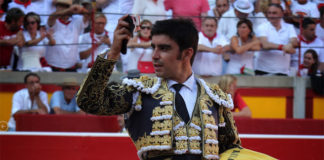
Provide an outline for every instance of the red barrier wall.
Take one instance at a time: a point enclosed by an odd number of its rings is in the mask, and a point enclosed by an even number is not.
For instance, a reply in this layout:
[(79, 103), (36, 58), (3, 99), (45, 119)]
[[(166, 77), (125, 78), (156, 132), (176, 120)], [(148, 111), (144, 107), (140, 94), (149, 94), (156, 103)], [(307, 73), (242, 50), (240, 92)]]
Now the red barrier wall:
[[(100, 135), (88, 134), (88, 135), (77, 133), (63, 133), (56, 135), (38, 135), (39, 132), (26, 134), (16, 133), (0, 133), (0, 160), (138, 160), (135, 148), (130, 139), (123, 134), (104, 134)], [(268, 154), (281, 160), (324, 160), (324, 136), (306, 136), (300, 137), (282, 136), (260, 135), (241, 135), (241, 138), (243, 146), (250, 149)]]

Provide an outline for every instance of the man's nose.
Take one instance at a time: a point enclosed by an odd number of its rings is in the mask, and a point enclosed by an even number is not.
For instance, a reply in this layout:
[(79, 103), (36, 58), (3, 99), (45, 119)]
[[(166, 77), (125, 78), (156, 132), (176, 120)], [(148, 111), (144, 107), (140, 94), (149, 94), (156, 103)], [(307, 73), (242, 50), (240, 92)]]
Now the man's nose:
[(153, 49), (152, 58), (153, 59), (158, 59), (159, 58), (159, 54), (157, 50), (158, 49)]

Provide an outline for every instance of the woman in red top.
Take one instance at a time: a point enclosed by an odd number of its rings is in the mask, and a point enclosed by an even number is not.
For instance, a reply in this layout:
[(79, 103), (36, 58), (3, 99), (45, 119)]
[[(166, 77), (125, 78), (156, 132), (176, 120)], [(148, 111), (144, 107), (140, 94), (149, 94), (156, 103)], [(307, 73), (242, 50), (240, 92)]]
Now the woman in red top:
[(237, 91), (237, 79), (235, 76), (231, 75), (226, 75), (222, 76), (218, 84), (219, 84), (219, 87), (225, 92), (231, 94), (234, 103), (233, 116), (236, 117), (248, 117), (250, 118), (252, 114), (250, 109), (244, 101), (240, 95)]
[(142, 20), (140, 24), (140, 30), (139, 30), (137, 35), (129, 41), (127, 45), (129, 49), (127, 55), (127, 67), (126, 71), (137, 69), (142, 73), (154, 73), (154, 69), (152, 61), (152, 55), (153, 51), (151, 48), (151, 42), (150, 38), (151, 34), (152, 24), (149, 20)]

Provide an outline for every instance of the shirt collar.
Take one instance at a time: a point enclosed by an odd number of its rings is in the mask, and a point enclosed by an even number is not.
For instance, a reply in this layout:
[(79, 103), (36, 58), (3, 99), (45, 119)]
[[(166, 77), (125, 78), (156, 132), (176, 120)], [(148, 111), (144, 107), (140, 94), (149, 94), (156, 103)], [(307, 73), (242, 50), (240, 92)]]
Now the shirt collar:
[(59, 22), (65, 25), (68, 25), (71, 21), (71, 17), (67, 20), (69, 21), (64, 21), (60, 18), (58, 18)]
[(217, 33), (215, 33), (212, 37), (208, 37), (204, 32), (202, 32), (203, 36), (207, 38), (211, 43), (214, 39), (215, 38), (217, 37)]
[(317, 37), (316, 35), (314, 38), (314, 39), (309, 41), (304, 38), (305, 37), (300, 34), (298, 37), (300, 41), (305, 42), (303, 43), (309, 44), (315, 41)]
[[(196, 80), (194, 76), (194, 75), (193, 71), (191, 75), (184, 83), (181, 83), (186, 87), (192, 91), (193, 91), (194, 85), (196, 82)], [(173, 85), (179, 83), (173, 80), (168, 80), (167, 83), (168, 84), (168, 88), (171, 88), (172, 86)]]
[(29, 0), (26, 2), (22, 2), (18, 0), (14, 0), (15, 3), (22, 5), (23, 5), (26, 9), (28, 5), (29, 6), (31, 4), (31, 0)]

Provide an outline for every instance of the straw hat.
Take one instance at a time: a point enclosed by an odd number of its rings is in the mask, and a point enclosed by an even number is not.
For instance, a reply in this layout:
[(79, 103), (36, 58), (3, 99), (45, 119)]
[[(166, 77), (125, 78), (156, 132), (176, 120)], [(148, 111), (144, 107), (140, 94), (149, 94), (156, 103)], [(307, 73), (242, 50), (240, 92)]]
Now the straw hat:
[(63, 79), (63, 83), (59, 84), (62, 86), (79, 86), (79, 84), (76, 78), (72, 77), (68, 77)]
[(234, 8), (240, 12), (243, 13), (249, 14), (249, 13), (253, 12), (254, 8), (253, 4), (248, 0), (236, 0), (234, 3)]

